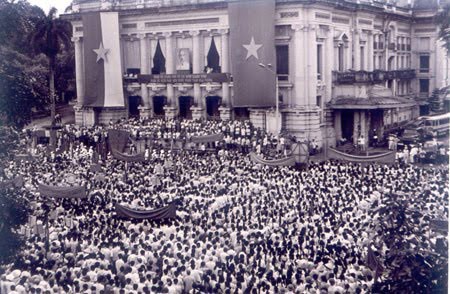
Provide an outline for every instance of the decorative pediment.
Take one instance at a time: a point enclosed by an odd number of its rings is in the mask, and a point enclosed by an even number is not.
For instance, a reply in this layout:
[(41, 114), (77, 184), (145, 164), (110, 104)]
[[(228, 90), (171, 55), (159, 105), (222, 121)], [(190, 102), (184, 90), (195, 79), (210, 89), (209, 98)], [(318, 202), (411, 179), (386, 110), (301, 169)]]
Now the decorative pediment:
[(349, 40), (348, 36), (347, 36), (346, 32), (336, 31), (334, 38), (334, 41), (337, 42), (348, 42)]

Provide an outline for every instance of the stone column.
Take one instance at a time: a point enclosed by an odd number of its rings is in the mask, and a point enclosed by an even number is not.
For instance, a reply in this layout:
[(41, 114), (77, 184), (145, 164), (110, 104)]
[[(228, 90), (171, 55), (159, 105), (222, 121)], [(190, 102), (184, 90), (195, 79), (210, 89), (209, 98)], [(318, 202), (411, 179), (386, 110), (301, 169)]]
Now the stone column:
[[(200, 44), (201, 36), (199, 30), (190, 31), (190, 35), (192, 36), (193, 47), (192, 45), (193, 65), (192, 63), (193, 74), (201, 74), (200, 59), (201, 56), (200, 51)], [(205, 113), (203, 105), (203, 98), (201, 92), (200, 83), (194, 83), (193, 87), (194, 97), (194, 102), (195, 106), (191, 107), (193, 119), (198, 119), (205, 116)]]
[[(174, 74), (174, 63), (173, 40), (171, 32), (166, 32), (162, 35), (165, 37), (165, 46), (166, 70), (166, 74)], [(175, 117), (178, 112), (178, 108), (175, 106), (178, 104), (175, 96), (173, 84), (167, 84), (167, 95), (168, 105), (164, 107), (166, 117), (171, 118)]]
[(304, 46), (306, 44), (304, 36), (304, 25), (295, 24), (290, 27), (294, 30), (294, 36), (295, 52), (298, 54), (295, 54), (295, 61), (294, 66), (295, 70), (294, 81), (294, 88), (295, 92), (294, 105), (305, 105), (307, 102), (306, 89), (307, 91), (306, 74), (306, 62), (304, 52), (306, 51)]
[(373, 36), (372, 32), (369, 32), (368, 35), (368, 39), (367, 44), (368, 48), (367, 53), (368, 51), (368, 65), (367, 70), (369, 71), (373, 71), (374, 69), (374, 57), (373, 40)]
[(192, 45), (193, 50), (192, 51), (193, 61), (192, 65), (193, 73), (197, 74), (201, 73), (200, 64), (200, 31), (196, 30), (194, 31), (190, 31), (190, 35), (192, 36)]
[(335, 29), (331, 28), (328, 32), (327, 38), (325, 44), (324, 53), (325, 51), (325, 58), (324, 71), (326, 90), (326, 95), (325, 102), (332, 98), (331, 96), (332, 90), (332, 74), (334, 58), (334, 30)]
[(334, 110), (334, 124), (336, 135), (336, 140), (338, 140), (339, 141), (342, 137), (342, 123), (341, 118), (342, 118), (340, 110)]
[(360, 110), (360, 119), (361, 129), (361, 133), (364, 137), (365, 141), (365, 145), (367, 148), (368, 144), (368, 134), (367, 121), (366, 110), (362, 110), (361, 112)]
[[(193, 58), (193, 65), (192, 63), (193, 74), (199, 74), (201, 73), (200, 64), (200, 31), (196, 30), (195, 31), (191, 31), (190, 34), (192, 37), (192, 46), (193, 50), (192, 54)], [(198, 83), (194, 83), (194, 102), (197, 107), (201, 107), (201, 98), (202, 100), (201, 93), (200, 84)]]
[(361, 66), (360, 61), (361, 58), (360, 53), (360, 34), (361, 34), (360, 30), (356, 29), (354, 29), (353, 38), (353, 51), (354, 67), (353, 69), (357, 71), (361, 70)]
[(139, 107), (140, 116), (146, 118), (152, 117), (153, 113), (152, 108), (152, 104), (150, 100), (149, 92), (146, 84), (145, 83), (141, 83), (141, 91), (142, 105), (140, 106)]
[(354, 114), (353, 119), (353, 144), (357, 145), (357, 141), (359, 136), (360, 120), (360, 114), (358, 110), (354, 110), (353, 113)]
[(165, 44), (166, 48), (165, 52), (166, 64), (166, 73), (169, 74), (173, 74), (174, 72), (174, 61), (173, 42), (172, 33), (170, 32), (166, 32), (162, 35), (165, 37)]
[[(221, 35), (221, 73), (230, 73), (229, 62), (229, 39), (228, 35), (229, 31), (228, 29), (224, 29), (219, 31)], [(231, 114), (230, 87), (228, 82), (222, 82), (222, 105), (219, 109), (221, 120), (228, 120), (231, 118)]]
[(221, 65), (221, 70), (223, 73), (227, 73), (230, 71), (229, 68), (229, 39), (228, 35), (229, 31), (228, 29), (224, 29), (219, 31), (221, 35), (221, 41), (222, 45), (221, 50), (221, 56), (222, 60)]
[(317, 87), (317, 48), (316, 31), (317, 27), (312, 25), (308, 27), (307, 35), (308, 39), (308, 47), (314, 49), (310, 50), (304, 50), (307, 54), (306, 58), (307, 62), (307, 71), (306, 80), (308, 81), (307, 85), (308, 89), (307, 94), (307, 103), (310, 107), (314, 107), (316, 105)]
[(144, 34), (139, 34), (138, 36), (140, 44), (140, 70), (141, 74), (147, 74), (149, 73), (148, 68), (148, 59), (146, 39), (146, 35)]
[(75, 61), (76, 81), (77, 101), (77, 105), (79, 106), (83, 106), (84, 104), (84, 86), (83, 61), (82, 42), (80, 37), (73, 37), (72, 40), (75, 44)]

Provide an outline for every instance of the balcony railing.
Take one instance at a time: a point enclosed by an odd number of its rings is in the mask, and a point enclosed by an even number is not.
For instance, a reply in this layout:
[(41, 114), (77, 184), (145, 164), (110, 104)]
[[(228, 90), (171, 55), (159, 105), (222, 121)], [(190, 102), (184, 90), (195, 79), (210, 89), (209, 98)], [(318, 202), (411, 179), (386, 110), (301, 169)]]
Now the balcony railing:
[(399, 79), (406, 80), (415, 78), (416, 76), (415, 70), (411, 69), (406, 69), (404, 70), (394, 70), (390, 71), (376, 70), (371, 72), (367, 71), (347, 71), (345, 72), (333, 71), (333, 82), (339, 84), (367, 83), (381, 83), (387, 80), (395, 79)]

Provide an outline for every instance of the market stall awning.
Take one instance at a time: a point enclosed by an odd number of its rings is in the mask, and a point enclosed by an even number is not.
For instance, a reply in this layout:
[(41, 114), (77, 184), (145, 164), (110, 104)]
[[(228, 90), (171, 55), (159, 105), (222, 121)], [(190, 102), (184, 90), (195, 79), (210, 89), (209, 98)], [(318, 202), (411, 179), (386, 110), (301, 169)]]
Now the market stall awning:
[(408, 99), (395, 97), (371, 97), (367, 98), (347, 97), (338, 98), (331, 99), (330, 104), (330, 108), (335, 109), (387, 109), (403, 107), (408, 107), (412, 106), (417, 105), (416, 101)]

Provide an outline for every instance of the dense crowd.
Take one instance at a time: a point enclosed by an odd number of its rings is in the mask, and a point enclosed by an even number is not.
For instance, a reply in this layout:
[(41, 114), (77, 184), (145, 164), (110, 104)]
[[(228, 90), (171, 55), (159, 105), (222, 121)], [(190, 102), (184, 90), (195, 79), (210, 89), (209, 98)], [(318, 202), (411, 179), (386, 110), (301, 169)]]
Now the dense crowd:
[[(406, 216), (417, 225), (410, 237), (418, 238), (420, 250), (433, 252), (440, 234), (429, 229), (431, 219), (448, 219), (448, 172), (444, 169), (425, 169), (410, 165), (366, 165), (325, 161), (310, 164), (308, 168), (301, 170), (291, 167), (271, 167), (254, 164), (242, 149), (216, 146), (216, 152), (202, 153), (153, 147), (145, 162), (124, 163), (108, 155), (101, 165), (101, 171), (92, 171), (92, 140), (102, 141), (106, 128), (78, 129), (68, 127), (66, 136), (72, 136), (71, 149), (57, 156), (48, 156), (36, 146), (32, 146), (39, 161), (10, 161), (4, 171), (4, 178), (22, 175), (25, 183), (20, 195), (29, 201), (32, 211), (30, 221), (20, 229), (27, 242), (14, 263), (6, 266), (0, 280), (0, 293), (181, 293), (196, 290), (207, 293), (368, 293), (375, 281), (375, 273), (366, 262), (369, 247), (381, 261), (389, 249), (384, 242), (380, 209), (393, 194), (408, 201), (411, 207), (422, 212), (420, 217)], [(115, 127), (130, 130), (133, 137), (168, 138), (183, 138), (220, 132), (238, 142), (257, 147), (275, 139), (245, 122), (184, 122), (153, 120), (148, 122), (124, 121)], [(115, 202), (134, 209), (148, 210), (166, 205), (174, 200), (178, 201), (176, 218), (163, 221), (129, 220), (118, 217), (114, 210)], [(49, 199), (40, 195), (37, 187), (40, 182), (59, 186), (86, 185), (89, 198), (79, 200)], [(42, 230), (48, 218), (49, 247), (46, 251), (46, 233)], [(389, 278), (381, 274), (380, 280)]]

